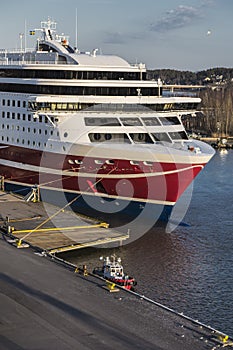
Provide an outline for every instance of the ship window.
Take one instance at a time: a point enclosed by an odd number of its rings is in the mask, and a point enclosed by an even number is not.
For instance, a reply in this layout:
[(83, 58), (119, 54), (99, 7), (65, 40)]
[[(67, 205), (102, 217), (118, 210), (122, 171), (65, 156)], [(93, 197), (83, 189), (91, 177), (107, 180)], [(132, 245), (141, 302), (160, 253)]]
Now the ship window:
[(68, 135), (68, 133), (66, 131), (64, 134), (65, 139)]
[(17, 113), (17, 119), (20, 120), (20, 113)]
[(36, 133), (36, 129), (34, 127), (33, 132)]
[(74, 164), (74, 161), (71, 159), (69, 159), (68, 162), (70, 164)]
[(29, 113), (28, 117), (28, 121), (31, 121), (31, 115)]
[(162, 132), (160, 133), (153, 133), (152, 136), (154, 137), (155, 141), (160, 142), (170, 142), (171, 144), (171, 140), (167, 134), (167, 133)]
[(105, 140), (108, 140), (106, 141), (111, 140), (112, 136), (111, 134), (105, 134)]
[(147, 126), (159, 126), (161, 125), (158, 119), (159, 118), (153, 117), (143, 117), (142, 119), (144, 124)]
[(100, 160), (95, 160), (95, 162), (94, 160), (95, 164), (100, 164), (100, 165), (104, 163), (104, 161)]
[(144, 161), (143, 164), (147, 166), (153, 166), (153, 163), (148, 161)]
[(139, 165), (139, 162), (137, 161), (132, 161), (131, 159), (130, 164), (133, 165)]
[(24, 113), (23, 115), (23, 119), (25, 122), (26, 118), (26, 115)]
[(88, 118), (84, 118), (86, 127), (87, 126), (120, 126), (120, 124), (117, 118), (92, 118), (86, 117)]
[(29, 139), (27, 143), (28, 143), (29, 146), (30, 144), (30, 140)]
[(89, 135), (88, 135), (91, 142), (103, 142), (120, 143), (130, 143), (130, 141), (127, 135), (125, 134), (119, 134), (117, 133), (111, 134), (111, 139), (106, 140), (106, 134), (96, 133), (89, 133)]
[(7, 112), (7, 117), (9, 120), (10, 116), (10, 112)]
[(169, 136), (174, 140), (187, 140), (188, 138), (187, 133), (186, 135), (185, 131), (181, 131), (179, 132), (169, 132)]
[(12, 100), (12, 106), (15, 107), (15, 100)]
[(2, 118), (5, 118), (5, 112), (3, 110), (2, 114)]
[(120, 118), (121, 121), (124, 126), (140, 126), (142, 125), (141, 121), (137, 118)]
[(20, 101), (17, 101), (17, 106), (20, 107)]
[(114, 160), (108, 160), (107, 159), (106, 164), (113, 165), (115, 163)]
[(75, 163), (78, 164), (82, 164), (84, 162), (81, 160), (77, 160), (76, 158)]
[(5, 106), (5, 99), (2, 100), (2, 105)]
[(99, 141), (101, 137), (101, 134), (97, 133), (95, 133), (94, 135), (93, 133), (93, 138), (95, 141)]
[(26, 101), (23, 101), (23, 108), (26, 108)]
[(167, 126), (168, 125), (180, 125), (180, 122), (178, 118), (176, 117), (162, 117), (160, 118), (159, 118), (162, 124)]
[(148, 135), (150, 134), (144, 133), (130, 133), (130, 137), (131, 137), (134, 143), (153, 143), (153, 142), (150, 136)]
[(15, 113), (12, 113), (12, 119), (15, 119)]
[(10, 106), (10, 100), (7, 100), (7, 106)]

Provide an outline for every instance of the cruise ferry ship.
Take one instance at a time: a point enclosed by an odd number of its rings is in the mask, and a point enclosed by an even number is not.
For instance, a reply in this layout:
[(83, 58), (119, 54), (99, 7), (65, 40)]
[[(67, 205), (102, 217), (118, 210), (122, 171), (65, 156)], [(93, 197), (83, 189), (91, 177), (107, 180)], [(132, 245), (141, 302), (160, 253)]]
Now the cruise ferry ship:
[(147, 214), (157, 219), (168, 220), (173, 207), (182, 194), (214, 154), (214, 150), (206, 144), (196, 140), (189, 139), (182, 123), (182, 115), (195, 112), (200, 101), (199, 97), (186, 97), (164, 96), (162, 81), (148, 80), (145, 64), (130, 64), (122, 58), (112, 55), (99, 54), (97, 48), (87, 53), (72, 47), (67, 36), (57, 34), (55, 21), (49, 20), (41, 23), (41, 28), (30, 33), (35, 34), (40, 32), (35, 44), (35, 49), (1, 50), (0, 55), (0, 175), (6, 190), (16, 191), (24, 195), (35, 186), (39, 189), (42, 200), (66, 206), (66, 202), (77, 211), (88, 214), (94, 212), (96, 216), (125, 214), (132, 218), (138, 216), (148, 207)]

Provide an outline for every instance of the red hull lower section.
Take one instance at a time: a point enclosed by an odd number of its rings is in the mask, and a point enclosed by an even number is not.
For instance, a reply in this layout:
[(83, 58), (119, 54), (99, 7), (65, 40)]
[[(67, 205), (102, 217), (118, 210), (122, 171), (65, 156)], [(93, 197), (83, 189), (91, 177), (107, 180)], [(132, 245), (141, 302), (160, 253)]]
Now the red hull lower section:
[(80, 157), (67, 156), (56, 154), (47, 153), (42, 155), (39, 151), (32, 151), (8, 147), (6, 150), (0, 149), (0, 157), (2, 160), (2, 165), (0, 165), (0, 175), (7, 179), (20, 184), (37, 185), (66, 191), (87, 193), (88, 192), (100, 193), (106, 196), (133, 199), (137, 200), (165, 202), (175, 203), (204, 166), (204, 164), (189, 164), (163, 163), (155, 162), (145, 165), (144, 162), (137, 162), (137, 166), (130, 161), (117, 159), (109, 161), (101, 158), (101, 164), (96, 164), (96, 159), (85, 157), (85, 159)]

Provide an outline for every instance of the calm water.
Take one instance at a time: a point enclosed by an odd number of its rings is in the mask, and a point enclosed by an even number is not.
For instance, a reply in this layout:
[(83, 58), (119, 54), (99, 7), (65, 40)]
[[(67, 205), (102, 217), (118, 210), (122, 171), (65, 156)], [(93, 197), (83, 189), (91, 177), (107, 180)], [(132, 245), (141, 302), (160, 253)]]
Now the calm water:
[(184, 220), (189, 226), (180, 226), (170, 233), (163, 228), (154, 228), (141, 238), (127, 246), (112, 250), (100, 249), (87, 250), (65, 255), (66, 259), (78, 264), (86, 263), (90, 270), (99, 263), (99, 255), (109, 255), (115, 252), (117, 255), (121, 256), (126, 272), (134, 276), (138, 282), (137, 290), (143, 294), (174, 309), (233, 336), (233, 198), (233, 149), (226, 154), (217, 153), (195, 181), (190, 206)]

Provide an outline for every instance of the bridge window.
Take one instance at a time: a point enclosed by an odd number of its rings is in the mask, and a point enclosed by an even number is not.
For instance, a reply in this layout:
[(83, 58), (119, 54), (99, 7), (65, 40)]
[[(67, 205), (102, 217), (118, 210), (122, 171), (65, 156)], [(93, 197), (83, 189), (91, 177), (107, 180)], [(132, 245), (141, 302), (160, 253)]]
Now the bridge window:
[(162, 124), (167, 126), (168, 125), (179, 125), (181, 124), (179, 119), (176, 117), (162, 117), (160, 118), (159, 118)]
[(187, 140), (188, 138), (188, 137), (185, 131), (182, 131), (178, 132), (169, 132), (169, 136), (174, 140)]
[(142, 125), (141, 121), (137, 118), (120, 118), (121, 121), (124, 126), (140, 126)]
[(150, 134), (144, 133), (130, 133), (130, 137), (131, 137), (134, 143), (153, 143), (153, 142), (150, 136), (148, 135)]
[(161, 125), (158, 119), (159, 118), (153, 117), (143, 117), (142, 119), (144, 124), (147, 126), (159, 126)]
[(120, 124), (117, 118), (91, 118), (87, 117), (89, 118), (84, 118), (86, 127), (87, 126), (120, 126)]
[(169, 137), (167, 133), (162, 132), (160, 133), (152, 133), (152, 135), (155, 140), (155, 141), (160, 142), (167, 142), (171, 143), (171, 139)]
[(88, 135), (91, 142), (103, 142), (120, 143), (130, 143), (130, 141), (127, 135), (125, 134), (113, 133), (109, 134), (99, 133), (89, 133), (89, 135)]

